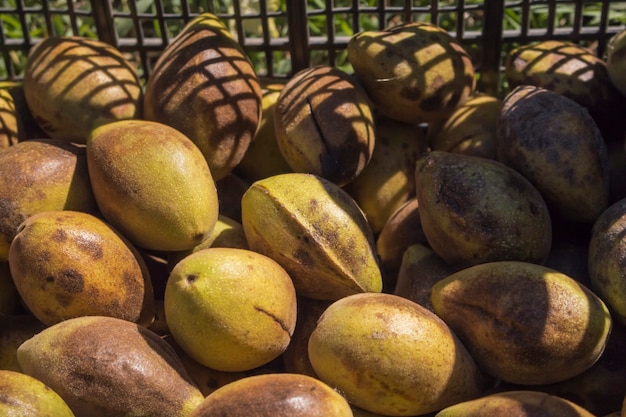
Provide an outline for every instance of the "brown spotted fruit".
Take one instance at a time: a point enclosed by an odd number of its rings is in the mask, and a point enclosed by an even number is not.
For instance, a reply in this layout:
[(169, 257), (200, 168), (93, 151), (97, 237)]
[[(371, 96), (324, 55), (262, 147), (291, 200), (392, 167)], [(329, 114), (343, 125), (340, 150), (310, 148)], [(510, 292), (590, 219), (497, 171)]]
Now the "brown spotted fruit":
[(624, 267), (626, 260), (624, 256), (626, 252), (626, 240), (623, 236), (626, 232), (626, 199), (622, 199), (609, 206), (598, 218), (594, 224), (591, 232), (591, 236), (588, 246), (588, 271), (592, 289), (598, 293), (610, 308), (616, 321), (626, 326), (626, 275)]
[(548, 384), (563, 381), (580, 374), (588, 369), (597, 361), (604, 350), (612, 327), (612, 319), (604, 302), (592, 291), (568, 276), (553, 269), (532, 263), (512, 261), (502, 261), (481, 264), (467, 268), (446, 277), (433, 285), (431, 292), (431, 300), (435, 313), (444, 320), (461, 340), (481, 368), (490, 375), (507, 382), (530, 385)]
[(311, 174), (299, 173), (285, 173), (254, 182), (242, 197), (242, 225), (250, 248), (275, 260), (288, 272), (294, 283), (298, 295), (321, 300), (335, 300), (347, 295), (363, 292), (380, 292), (382, 288), (382, 278), (376, 254), (373, 233), (363, 213), (353, 199), (340, 187), (328, 180)]
[(433, 24), (424, 22), (410, 22), (380, 31), (364, 31), (353, 36), (349, 41), (347, 47), (348, 58), (354, 69), (354, 73), (364, 87), (374, 103), (376, 109), (386, 116), (396, 120), (412, 123), (431, 122), (445, 119), (474, 92), (476, 85), (473, 65), (470, 57), (461, 44), (445, 30)]
[(351, 404), (371, 412), (389, 416), (412, 416), (430, 413), (451, 405), (478, 397), (483, 391), (483, 377), (473, 359), (446, 323), (429, 310), (405, 298), (385, 293), (365, 293), (347, 296), (334, 302), (323, 312), (310, 336), (308, 346), (309, 357), (313, 368), (320, 379), (343, 393)]
[(350, 406), (344, 397), (334, 389), (318, 379), (305, 375), (290, 373), (272, 373), (268, 374), (251, 376), (234, 381), (220, 388), (207, 396), (191, 415), (191, 417), (212, 417), (216, 416), (227, 417), (254, 416), (259, 417), (349, 417), (353, 416)]
[(9, 267), (17, 289), (23, 301), (33, 314), (47, 326), (73, 317), (93, 315), (111, 316), (134, 322), (152, 319), (154, 305), (151, 282), (142, 259), (131, 244), (108, 224), (95, 216), (85, 213), (65, 210), (43, 212), (27, 218), (20, 226), (9, 250)]
[(320, 176), (342, 186), (354, 180), (368, 164), (372, 158), (375, 142), (374, 120), (367, 96), (351, 76), (342, 70), (335, 67), (321, 65), (302, 70), (294, 75), (287, 83), (278, 97), (274, 114), (276, 139), (280, 151), (284, 159), (294, 172), (308, 173)]
[(88, 172), (85, 148), (59, 140), (43, 139), (20, 142), (0, 152), (0, 261), (7, 261), (9, 246), (16, 233), (18, 226), (30, 216), (44, 211), (57, 210), (71, 210), (89, 212), (95, 212), (97, 208)]
[(595, 417), (592, 413), (570, 400), (541, 392), (529, 390), (516, 390), (495, 393), (472, 400), (453, 405), (437, 413), (434, 417), (474, 417), (497, 416), (528, 417)]
[(184, 134), (165, 124), (143, 120), (128, 120), (110, 123), (93, 130), (88, 138), (86, 148), (89, 176), (98, 206), (104, 218), (132, 242), (141, 248), (162, 251), (180, 251), (192, 248), (210, 235), (217, 221), (219, 208), (216, 186), (211, 171), (198, 147)]
[(600, 131), (587, 109), (574, 101), (553, 91), (539, 87), (523, 85), (516, 88), (504, 98), (497, 129), (497, 159), (520, 173), (532, 183), (542, 195), (553, 216), (564, 220), (591, 224), (607, 208), (609, 201), (609, 159), (606, 145)]
[(90, 131), (98, 125), (118, 120), (141, 118), (143, 94), (142, 86), (135, 67), (114, 47), (102, 41), (78, 36), (52, 36), (39, 41), (30, 50), (27, 60), (23, 83), (25, 97), (30, 111), (41, 128), (52, 138), (84, 144)]
[(172, 126), (190, 138), (198, 147), (206, 159), (216, 180), (225, 176), (241, 161), (257, 131), (262, 117), (261, 88), (254, 67), (241, 46), (218, 17), (210, 13), (203, 13), (187, 23), (161, 54), (148, 79), (145, 90), (144, 109), (145, 118)]
[(60, 395), (77, 417), (114, 417), (137, 416), (168, 417), (188, 417), (204, 398), (202, 394), (189, 378), (180, 360), (168, 343), (146, 328), (122, 319), (99, 316), (86, 316), (67, 320), (49, 327), (26, 341), (18, 348), (17, 355), (19, 363), (24, 373), (40, 380)]
[(277, 262), (259, 253), (244, 249), (232, 248), (209, 248), (197, 251), (185, 257), (175, 265), (168, 279), (164, 296), (164, 310), (168, 328), (177, 344), (192, 358), (204, 366), (221, 371), (245, 371), (265, 365), (283, 353), (289, 344), (295, 327), (297, 312), (295, 288), (289, 275)]
[(8, 417), (74, 417), (75, 415), (65, 401), (53, 390), (45, 384), (37, 379), (20, 372), (5, 370), (0, 370), (0, 415)]
[(424, 234), (433, 250), (452, 266), (459, 268), (491, 261), (514, 260), (540, 263), (549, 255), (552, 238), (552, 221), (545, 201), (537, 189), (517, 171), (497, 161), (475, 156), (438, 151), (433, 151), (416, 162), (416, 188), (420, 219)]

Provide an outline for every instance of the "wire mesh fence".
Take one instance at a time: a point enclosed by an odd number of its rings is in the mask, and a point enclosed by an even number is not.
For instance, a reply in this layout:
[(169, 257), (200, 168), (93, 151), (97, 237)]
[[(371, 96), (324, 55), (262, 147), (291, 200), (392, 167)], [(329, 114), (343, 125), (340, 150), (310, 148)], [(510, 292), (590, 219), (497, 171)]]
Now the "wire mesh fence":
[(313, 65), (328, 64), (350, 71), (346, 50), (347, 42), (353, 34), (365, 30), (375, 30), (410, 21), (427, 21), (440, 25), (463, 43), (472, 57), (479, 75), (479, 89), (488, 92), (496, 92), (502, 79), (502, 60), (507, 51), (519, 44), (548, 39), (567, 39), (593, 48), (599, 56), (603, 54), (609, 38), (624, 28), (626, 23), (626, 1), (546, 0), (487, 1), (466, 0), (150, 0), (0, 0), (0, 80), (17, 80), (21, 79), (28, 49), (41, 38), (56, 35), (75, 35), (99, 38), (117, 47), (136, 63), (142, 78), (147, 78), (156, 59), (187, 21), (204, 12), (214, 12), (224, 21), (251, 58), (259, 75), (272, 78), (288, 77), (300, 69)]

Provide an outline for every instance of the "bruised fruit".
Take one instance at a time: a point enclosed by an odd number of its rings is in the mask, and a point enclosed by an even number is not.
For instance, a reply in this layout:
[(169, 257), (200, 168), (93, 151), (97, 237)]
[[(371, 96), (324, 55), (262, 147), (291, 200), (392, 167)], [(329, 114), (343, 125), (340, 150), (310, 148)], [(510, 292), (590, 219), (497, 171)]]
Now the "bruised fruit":
[(28, 375), (18, 372), (6, 370), (0, 370), (0, 415), (7, 417), (74, 417), (74, 414), (62, 398), (54, 391), (40, 381)]
[(552, 238), (552, 223), (545, 201), (537, 189), (518, 172), (497, 161), (474, 156), (437, 151), (433, 151), (416, 162), (416, 187), (420, 219), (424, 234), (433, 250), (449, 264), (459, 268), (492, 261), (515, 260), (540, 263), (548, 256)]
[(369, 411), (389, 416), (413, 416), (433, 412), (462, 401), (475, 398), (481, 394), (483, 387), (482, 375), (468, 352), (446, 324), (432, 312), (405, 298), (389, 294), (366, 293), (347, 296), (334, 302), (324, 311), (310, 337), (308, 347), (310, 361), (319, 379), (341, 391), (351, 404)]
[(87, 157), (89, 174), (93, 190), (99, 209), (106, 220), (132, 242), (141, 248), (164, 251), (178, 251), (190, 249), (206, 238), (212, 231), (217, 221), (219, 209), (217, 191), (210, 169), (196, 145), (187, 137), (173, 128), (161, 123), (139, 120), (130, 120), (106, 124), (90, 133), (87, 143)]
[(144, 105), (146, 119), (166, 124), (182, 132), (196, 144), (206, 159), (216, 180), (225, 176), (240, 162), (259, 128), (261, 117), (261, 88), (253, 66), (240, 44), (234, 39), (228, 29), (218, 17), (210, 13), (203, 13), (187, 23), (161, 54), (146, 83)]
[(389, 28), (382, 31), (365, 31), (354, 35), (349, 41), (347, 47), (348, 59), (354, 69), (354, 73), (364, 87), (374, 103), (375, 108), (386, 116), (399, 121), (413, 123), (430, 122), (445, 119), (464, 101), (474, 92), (476, 85), (473, 65), (470, 57), (459, 42), (445, 30), (433, 24), (424, 22), (411, 22)]
[(34, 45), (30, 50), (27, 60), (23, 81), (25, 97), (29, 108), (36, 121), (51, 138), (81, 143), (85, 143), (90, 131), (99, 125), (118, 120), (142, 118), (141, 110), (143, 97), (141, 82), (135, 69), (116, 48), (102, 41), (78, 36), (53, 36), (45, 38)]
[(297, 315), (295, 290), (291, 279), (282, 267), (270, 258), (249, 250), (233, 248), (207, 248), (189, 255), (176, 264), (168, 279), (164, 297), (165, 315), (168, 327), (177, 344), (191, 357), (203, 365), (220, 371), (245, 371), (264, 365), (282, 354), (288, 345), (294, 330)]
[(431, 300), (435, 313), (444, 320), (462, 341), (481, 368), (492, 376), (508, 382), (531, 385), (554, 383), (574, 377), (591, 367), (598, 359), (605, 348), (612, 325), (611, 317), (604, 302), (590, 290), (566, 275), (544, 266), (524, 262), (505, 261), (481, 264), (459, 271), (439, 281), (432, 287)]
[(21, 142), (1, 151), (0, 156), (0, 261), (7, 261), (9, 246), (16, 233), (18, 226), (30, 216), (44, 211), (61, 210), (72, 210), (88, 212), (95, 212), (97, 208), (89, 178), (85, 148), (58, 140), (42, 139)]
[(287, 83), (278, 97), (274, 114), (276, 138), (279, 149), (284, 159), (293, 171), (317, 175), (341, 186), (350, 182), (358, 176), (371, 160), (375, 142), (374, 120), (367, 96), (348, 74), (338, 68), (322, 65), (302, 70), (295, 74)]
[(145, 308), (152, 310), (153, 304), (150, 277), (145, 274), (142, 262), (129, 243), (106, 223), (93, 215), (72, 211), (48, 211), (30, 217), (22, 223), (11, 245), (9, 255), (9, 266), (17, 289), (23, 301), (33, 314), (47, 326), (70, 318), (89, 315), (111, 316), (135, 322), (139, 321)]
[(520, 173), (534, 185), (541, 194), (554, 215), (566, 220), (578, 222), (593, 222), (607, 208), (609, 200), (609, 164), (607, 148), (598, 128), (586, 109), (574, 101), (555, 92), (534, 86), (521, 86), (516, 88), (505, 97), (497, 130), (497, 159)]
[(294, 283), (298, 295), (321, 300), (334, 300), (350, 294), (364, 292), (380, 292), (382, 288), (382, 278), (376, 255), (373, 233), (364, 215), (353, 199), (341, 188), (328, 180), (311, 174), (297, 173), (286, 173), (257, 181), (247, 190), (242, 199), (242, 224), (250, 248), (275, 260), (288, 272)]
[(437, 413), (434, 417), (474, 417), (497, 416), (526, 417), (595, 417), (590, 412), (569, 400), (541, 392), (525, 390), (494, 393), (487, 396), (453, 405)]
[(19, 363), (24, 373), (40, 380), (59, 394), (70, 407), (77, 417), (122, 417), (130, 415), (160, 417), (188, 417), (203, 399), (203, 395), (191, 381), (178, 357), (170, 346), (156, 334), (143, 327), (125, 320), (99, 316), (89, 316), (70, 319), (47, 328), (22, 344), (17, 353)]
[(191, 417), (212, 417), (216, 416), (227, 417), (253, 416), (258, 417), (349, 417), (353, 416), (350, 406), (343, 396), (318, 379), (309, 376), (290, 373), (272, 373), (243, 378), (228, 384), (208, 395), (192, 414)]
[(626, 240), (623, 236), (626, 232), (626, 198), (614, 203), (605, 211), (599, 217), (594, 224), (592, 230), (588, 248), (588, 268), (591, 287), (606, 303), (619, 323), (626, 325), (626, 256)]

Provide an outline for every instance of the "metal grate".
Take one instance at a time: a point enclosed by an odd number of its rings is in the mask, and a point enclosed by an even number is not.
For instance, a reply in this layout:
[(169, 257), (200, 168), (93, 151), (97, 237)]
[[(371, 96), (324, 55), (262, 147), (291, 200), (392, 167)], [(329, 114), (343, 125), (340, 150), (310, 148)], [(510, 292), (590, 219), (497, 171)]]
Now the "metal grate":
[(594, 48), (599, 55), (603, 54), (608, 39), (626, 26), (626, 1), (546, 0), (487, 1), (466, 0), (204, 0), (0, 0), (0, 80), (20, 80), (28, 49), (42, 37), (54, 35), (74, 35), (97, 37), (117, 47), (136, 63), (143, 78), (147, 78), (157, 57), (185, 23), (200, 13), (207, 11), (215, 13), (222, 18), (253, 60), (259, 75), (269, 77), (286, 77), (309, 65), (328, 64), (351, 70), (344, 51), (351, 35), (362, 30), (382, 29), (388, 26), (409, 21), (429, 21), (443, 27), (460, 40), (471, 54), (480, 77), (480, 90), (496, 95), (502, 74), (501, 67), (503, 55), (517, 44), (547, 39), (568, 39)]

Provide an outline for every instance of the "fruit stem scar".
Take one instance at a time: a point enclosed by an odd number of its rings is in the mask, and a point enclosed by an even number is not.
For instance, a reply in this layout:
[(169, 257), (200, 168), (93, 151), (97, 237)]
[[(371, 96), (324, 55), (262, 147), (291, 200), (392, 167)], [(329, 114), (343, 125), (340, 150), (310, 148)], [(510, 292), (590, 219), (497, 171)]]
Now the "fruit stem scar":
[(274, 315), (263, 309), (262, 308), (255, 305), (254, 308), (257, 311), (268, 316), (274, 320), (285, 332), (289, 334), (290, 338), (291, 337), (291, 333), (288, 328), (285, 324), (284, 322)]

